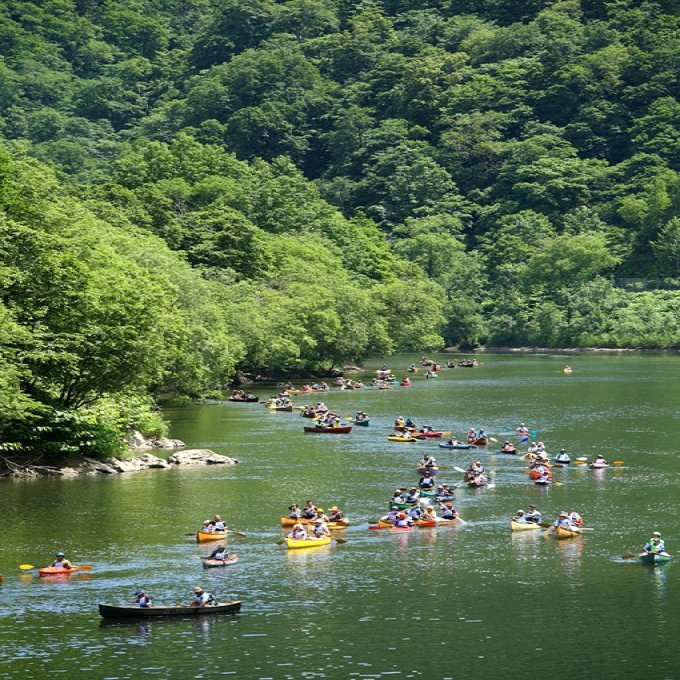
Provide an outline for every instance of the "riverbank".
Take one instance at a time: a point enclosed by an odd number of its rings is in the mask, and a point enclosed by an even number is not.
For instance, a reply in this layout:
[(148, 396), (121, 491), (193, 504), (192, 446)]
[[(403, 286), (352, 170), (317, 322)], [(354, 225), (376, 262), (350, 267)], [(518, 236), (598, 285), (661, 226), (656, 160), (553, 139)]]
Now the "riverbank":
[(88, 457), (68, 458), (57, 460), (46, 460), (27, 457), (0, 458), (0, 478), (11, 479), (36, 479), (50, 477), (67, 479), (80, 477), (86, 475), (113, 475), (152, 469), (165, 469), (201, 465), (235, 465), (239, 463), (237, 459), (219, 454), (209, 449), (189, 449), (175, 452), (164, 459), (147, 452), (140, 455), (111, 457), (98, 459)]

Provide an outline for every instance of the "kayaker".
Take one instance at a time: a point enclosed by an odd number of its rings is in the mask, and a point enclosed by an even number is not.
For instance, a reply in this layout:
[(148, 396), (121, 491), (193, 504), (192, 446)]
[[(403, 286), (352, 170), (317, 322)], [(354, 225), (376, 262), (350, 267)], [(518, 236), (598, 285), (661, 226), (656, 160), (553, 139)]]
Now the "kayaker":
[(302, 517), (306, 519), (314, 519), (320, 510), (315, 506), (312, 500), (307, 500), (305, 506), (302, 510)]
[(426, 508), (422, 517), (425, 521), (437, 521), (437, 516), (436, 512), (434, 508), (430, 506)]
[(312, 530), (314, 537), (319, 538), (326, 536), (330, 536), (330, 532), (326, 523), (322, 518), (317, 518), (314, 522)]
[(405, 498), (405, 502), (411, 504), (415, 504), (419, 502), (420, 495), (416, 487), (412, 487), (406, 494)]
[(525, 517), (528, 522), (541, 523), (541, 513), (537, 509), (536, 505), (532, 504), (531, 503), (529, 513), (526, 513)]
[(368, 418), (367, 414), (364, 412), (357, 412), (355, 416), (355, 421), (358, 422), (363, 422), (367, 420)]
[(215, 531), (215, 526), (214, 521), (209, 520), (205, 520), (202, 525), (201, 529), (199, 530), (203, 533), (214, 533)]
[(293, 502), (293, 504), (289, 506), (289, 511), (288, 518), (298, 520), (302, 517), (302, 512), (297, 504)]
[(406, 425), (405, 420), (403, 416), (400, 416), (395, 419), (395, 421), (394, 425), (397, 430), (405, 428)]
[(665, 543), (661, 536), (661, 532), (655, 531), (652, 536), (649, 540), (645, 545), (643, 549), (644, 553), (662, 554), (667, 554), (665, 548)]
[(307, 533), (304, 527), (301, 523), (296, 523), (293, 527), (291, 531), (288, 535), (288, 539), (289, 538), (297, 540), (304, 540), (308, 538)]
[(411, 417), (407, 418), (407, 419), (405, 424), (406, 428), (413, 429), (417, 429), (415, 423)]
[(593, 461), (593, 464), (600, 465), (608, 465), (608, 461), (605, 459), (603, 455), (599, 454), (600, 455), (597, 455)]
[(214, 523), (214, 531), (219, 532), (226, 532), (226, 525), (219, 514), (215, 514), (213, 519)]
[(420, 479), (419, 482), (419, 488), (423, 490), (430, 490), (434, 488), (434, 481), (435, 481), (430, 472), (426, 471)]
[(229, 559), (229, 555), (224, 545), (220, 544), (212, 551), (208, 558), (214, 560), (221, 560), (225, 561)]
[(73, 567), (72, 563), (66, 558), (64, 552), (57, 552), (55, 555), (55, 559), (51, 565), (53, 567), (68, 569), (72, 569)]
[(525, 512), (521, 509), (516, 512), (516, 515), (511, 519), (515, 522), (525, 524), (523, 523), (528, 523)]
[(516, 428), (517, 435), (521, 437), (529, 434), (529, 430), (525, 425), (524, 423), (520, 423), (520, 426)]
[(413, 525), (413, 520), (407, 516), (403, 511), (398, 515), (395, 526), (400, 528), (404, 528), (409, 527)]
[(565, 464), (570, 464), (570, 458), (563, 447), (556, 456), (555, 461), (556, 463)]
[(401, 489), (396, 489), (393, 496), (391, 500), (392, 503), (401, 504), (405, 502), (403, 494)]
[(457, 519), (458, 513), (452, 502), (448, 501), (443, 505), (439, 505), (442, 511), (441, 515), (441, 519), (448, 520)]
[(584, 521), (580, 514), (574, 510), (569, 513), (569, 519), (574, 527), (579, 527), (583, 525)]
[(144, 608), (152, 607), (152, 598), (146, 594), (143, 590), (138, 589), (133, 592), (134, 600), (130, 601), (136, 603), (139, 607)]
[(475, 440), (477, 437), (477, 432), (475, 428), (470, 428), (467, 434), (467, 438), (469, 442)]
[(387, 515), (382, 518), (381, 519), (394, 525), (396, 522), (400, 513), (400, 512), (396, 506), (392, 506), (390, 510)]
[(570, 530), (574, 530), (574, 526), (572, 524), (566, 511), (562, 511), (559, 515), (555, 522), (553, 523), (553, 527), (561, 527)]
[(215, 599), (212, 594), (202, 589), (202, 588), (198, 586), (193, 588), (194, 596), (194, 600), (188, 605), (193, 607), (197, 607), (214, 606), (216, 603)]
[(407, 514), (409, 518), (415, 521), (416, 520), (420, 519), (423, 514), (423, 510), (418, 504), (409, 509)]
[(338, 522), (343, 521), (345, 517), (344, 513), (336, 506), (332, 506), (329, 510), (328, 520), (331, 522)]

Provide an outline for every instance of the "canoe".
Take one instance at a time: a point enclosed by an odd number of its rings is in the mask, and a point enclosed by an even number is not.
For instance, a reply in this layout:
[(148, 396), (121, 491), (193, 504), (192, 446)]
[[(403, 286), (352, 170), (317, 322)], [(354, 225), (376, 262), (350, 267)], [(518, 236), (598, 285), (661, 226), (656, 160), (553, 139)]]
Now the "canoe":
[(120, 606), (104, 604), (99, 604), (99, 612), (102, 617), (107, 619), (120, 618), (135, 618), (181, 616), (200, 616), (210, 614), (237, 613), (241, 607), (241, 601), (231, 601), (224, 603), (219, 603), (215, 605), (202, 607), (181, 606), (155, 606), (151, 607), (125, 606)]
[(226, 560), (220, 560), (207, 558), (202, 560), (204, 568), (209, 568), (224, 567), (236, 563), (238, 560), (238, 556), (234, 556)]
[[(283, 527), (290, 527), (297, 523), (304, 525), (310, 525), (314, 523), (314, 519), (304, 519), (295, 520), (286, 516), (281, 517), (280, 524)], [(328, 522), (327, 525), (330, 530), (339, 530), (347, 528), (350, 523), (349, 518), (345, 518), (338, 522)]]
[(366, 420), (359, 421), (355, 420), (351, 421), (356, 425), (359, 426), (368, 427), (370, 424), (370, 419), (366, 419)]
[(197, 542), (201, 542), (220, 541), (227, 539), (227, 532), (205, 532), (200, 530), (196, 532), (196, 538)]
[(255, 396), (256, 397), (248, 398), (238, 398), (230, 397), (228, 400), (232, 402), (237, 402), (254, 403), (259, 402), (259, 397)]
[(646, 564), (659, 564), (667, 562), (671, 559), (671, 555), (666, 553), (665, 554), (653, 553), (641, 553), (638, 558), (639, 562)]
[(305, 425), (304, 430), (305, 433), (314, 433), (337, 434), (346, 434), (352, 432), (352, 426), (332, 427), (306, 427)]
[(299, 539), (287, 538), (287, 547), (289, 550), (294, 549), (303, 549), (322, 546), (331, 543), (331, 538), (327, 536), (323, 537), (315, 538)]
[(276, 406), (268, 404), (265, 407), (271, 410), (280, 411), (286, 411), (290, 412), (294, 409), (293, 408), (292, 404), (287, 406)]
[(66, 569), (62, 567), (46, 567), (38, 570), (38, 574), (42, 577), (51, 576), (66, 576), (74, 573), (79, 571), (79, 566), (75, 565), (70, 569)]
[(451, 444), (447, 442), (439, 443), (439, 448), (468, 450), (477, 447), (473, 444), (467, 444), (461, 443), (455, 444)]
[(468, 440), (468, 444), (472, 444), (476, 446), (485, 446), (489, 443), (487, 438), (471, 438), (469, 439)]
[(559, 540), (572, 538), (582, 536), (582, 532), (578, 529), (571, 530), (560, 526), (556, 526), (558, 527), (554, 527), (552, 532), (555, 538)]
[(406, 442), (410, 443), (417, 442), (420, 441), (414, 437), (404, 437), (392, 436), (388, 436), (387, 439), (388, 441), (399, 442)]
[(511, 519), (510, 524), (511, 531), (531, 531), (541, 529), (540, 524), (533, 522), (527, 522), (523, 523), (512, 520)]
[(316, 393), (323, 392), (327, 392), (330, 390), (321, 388), (319, 389), (315, 389), (290, 389), (286, 390), (288, 394), (296, 395), (299, 394)]

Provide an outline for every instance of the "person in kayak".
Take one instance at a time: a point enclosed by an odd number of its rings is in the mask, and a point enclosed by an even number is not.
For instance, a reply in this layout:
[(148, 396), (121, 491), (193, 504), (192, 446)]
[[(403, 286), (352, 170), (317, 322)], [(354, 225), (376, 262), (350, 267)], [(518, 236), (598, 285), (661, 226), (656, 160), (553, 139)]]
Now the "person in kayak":
[(647, 554), (667, 554), (665, 548), (665, 543), (661, 536), (661, 532), (655, 531), (652, 536), (643, 548), (643, 552)]
[(135, 603), (141, 608), (145, 608), (152, 607), (152, 598), (146, 594), (143, 590), (138, 589), (133, 592), (134, 599), (130, 601)]
[(430, 472), (426, 471), (420, 479), (419, 482), (419, 488), (422, 490), (430, 490), (434, 488), (434, 481), (435, 481)]
[(583, 518), (581, 516), (578, 512), (574, 511), (569, 511), (569, 519), (574, 527), (579, 527), (583, 526), (584, 522)]
[(512, 521), (516, 522), (514, 523), (519, 523), (524, 524), (528, 523), (526, 516), (526, 514), (524, 510), (521, 509), (516, 512), (516, 515), (512, 517)]
[(214, 596), (210, 593), (206, 591), (199, 586), (193, 588), (194, 596), (194, 600), (188, 605), (192, 607), (197, 607), (214, 606), (216, 603)]
[(409, 517), (408, 517), (406, 513), (402, 512), (398, 515), (395, 525), (398, 528), (405, 528), (413, 526), (413, 520)]
[(221, 515), (217, 514), (213, 516), (214, 528), (214, 532), (226, 532), (226, 523), (222, 520)]
[(292, 531), (288, 534), (288, 538), (299, 540), (304, 540), (308, 538), (307, 533), (303, 525), (298, 523), (293, 526)]
[(336, 506), (332, 506), (329, 510), (328, 520), (331, 522), (340, 522), (345, 519), (344, 513)]
[(448, 501), (443, 505), (439, 505), (442, 511), (440, 516), (442, 520), (452, 520), (458, 518), (458, 513), (452, 502)]
[(230, 557), (224, 545), (220, 544), (212, 551), (208, 558), (214, 560), (221, 560), (225, 561), (231, 558)]
[(50, 566), (55, 567), (67, 569), (72, 569), (73, 567), (72, 563), (66, 558), (64, 552), (57, 552), (55, 555), (55, 559)]
[(417, 429), (416, 425), (412, 418), (408, 417), (405, 424), (406, 428), (413, 429)]
[(422, 519), (429, 522), (434, 521), (436, 522), (438, 519), (436, 512), (434, 508), (430, 506), (426, 508), (424, 513)]
[(318, 515), (319, 510), (314, 504), (312, 500), (307, 500), (305, 506), (302, 510), (302, 517), (305, 519), (313, 519)]
[(299, 507), (297, 503), (293, 503), (288, 508), (289, 512), (288, 516), (290, 519), (299, 520), (302, 516), (302, 512)]
[(414, 521), (420, 519), (423, 515), (423, 510), (418, 504), (409, 509), (407, 514), (409, 518)]
[(395, 489), (394, 495), (391, 499), (391, 503), (400, 504), (401, 504), (405, 502), (403, 494), (401, 489)]
[(411, 504), (415, 504), (419, 502), (420, 495), (416, 487), (412, 487), (405, 495), (405, 502)]
[(576, 528), (572, 524), (566, 511), (562, 511), (556, 520), (553, 524), (553, 528), (560, 527), (572, 531)]
[(600, 455), (597, 455), (593, 461), (593, 464), (602, 465), (608, 465), (608, 461), (605, 459), (603, 455), (599, 454)]
[(537, 509), (536, 505), (532, 504), (531, 503), (529, 512), (525, 516), (526, 521), (530, 522), (539, 523), (541, 522), (541, 513)]
[(330, 536), (330, 532), (326, 523), (323, 518), (318, 517), (314, 522), (312, 530), (313, 537), (317, 538), (321, 538), (326, 536)]
[(388, 522), (395, 525), (398, 518), (400, 512), (396, 506), (392, 506), (387, 515), (381, 518), (382, 521)]

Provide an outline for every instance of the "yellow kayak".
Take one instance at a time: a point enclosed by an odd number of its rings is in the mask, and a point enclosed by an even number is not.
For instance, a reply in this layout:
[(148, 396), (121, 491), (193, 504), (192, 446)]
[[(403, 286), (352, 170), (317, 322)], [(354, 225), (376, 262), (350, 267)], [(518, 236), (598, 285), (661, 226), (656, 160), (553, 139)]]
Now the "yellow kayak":
[(210, 532), (196, 531), (196, 538), (197, 542), (223, 541), (227, 539), (227, 532)]
[(413, 437), (404, 437), (392, 436), (388, 436), (387, 439), (388, 441), (399, 442), (415, 442), (419, 441), (419, 440)]
[(299, 539), (287, 538), (287, 545), (288, 549), (300, 549), (316, 547), (326, 545), (331, 542), (331, 538), (327, 536), (324, 537), (316, 538)]
[(511, 520), (510, 525), (511, 531), (527, 531), (541, 529), (540, 524), (533, 522), (526, 522), (522, 523)]

